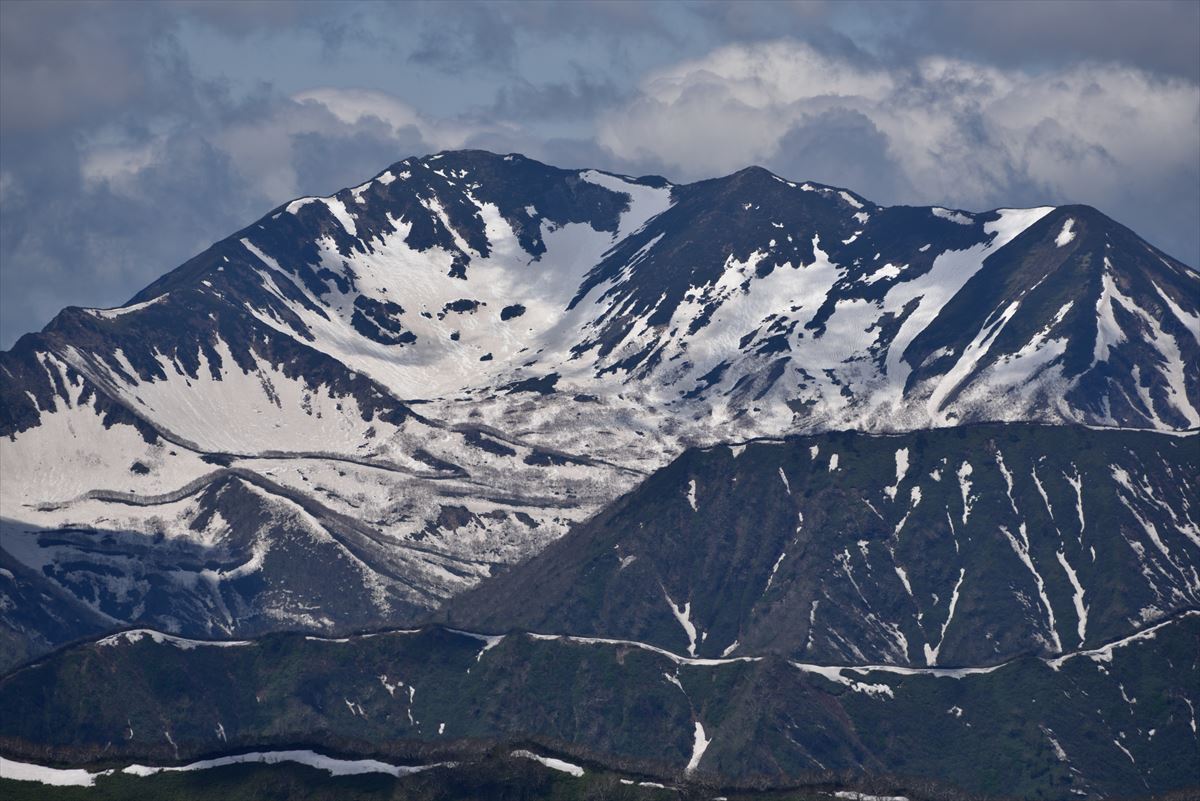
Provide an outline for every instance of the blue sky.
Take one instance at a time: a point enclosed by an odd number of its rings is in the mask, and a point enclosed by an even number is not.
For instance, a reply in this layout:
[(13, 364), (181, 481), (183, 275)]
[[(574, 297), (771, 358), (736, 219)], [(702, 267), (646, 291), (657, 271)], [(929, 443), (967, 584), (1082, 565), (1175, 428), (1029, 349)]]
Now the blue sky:
[(332, 193), (406, 157), (460, 146), (519, 152), (557, 164), (695, 180), (758, 163), (788, 177), (847, 186), (880, 203), (938, 204), (975, 210), (1007, 205), (1079, 202), (1096, 206), (1192, 266), (1200, 257), (1200, 2), (1083, 2), (463, 3), (289, 2), (6, 2), (0, 4), (0, 348), (41, 327), (64, 305), (118, 305), (154, 278), (293, 196)]

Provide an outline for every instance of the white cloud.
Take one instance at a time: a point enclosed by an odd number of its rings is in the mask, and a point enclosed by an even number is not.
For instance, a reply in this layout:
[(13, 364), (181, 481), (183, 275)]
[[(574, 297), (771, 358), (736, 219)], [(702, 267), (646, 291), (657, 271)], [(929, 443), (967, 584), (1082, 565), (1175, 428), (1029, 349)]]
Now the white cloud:
[(641, 82), (639, 95), (629, 104), (603, 117), (597, 134), (599, 143), (620, 157), (633, 161), (652, 158), (687, 175), (710, 175), (733, 170), (768, 159), (789, 129), (806, 114), (835, 104), (854, 108), (880, 102), (893, 91), (893, 80), (886, 72), (862, 69), (824, 56), (800, 43), (783, 41), (753, 46), (741, 45), (725, 46), (698, 60), (691, 60), (654, 72)]
[(344, 123), (354, 125), (367, 118), (374, 117), (388, 124), (394, 129), (412, 126), (422, 129), (430, 127), (428, 121), (413, 108), (391, 95), (380, 91), (359, 89), (316, 88), (295, 94), (291, 98), (299, 103), (312, 103), (322, 106)]
[[(786, 135), (832, 109), (842, 108), (864, 115), (887, 139), (887, 156), (900, 176), (891, 185), (911, 187), (918, 196), (880, 200), (982, 207), (1014, 202), (1013, 192), (1044, 192), (1048, 201), (1078, 200), (1111, 207), (1130, 195), (1151, 195), (1157, 185), (1184, 171), (1196, 172), (1200, 156), (1200, 86), (1181, 79), (1165, 79), (1125, 66), (1085, 63), (1042, 73), (986, 67), (962, 60), (931, 57), (910, 68), (885, 70), (822, 54), (802, 42), (780, 42), (732, 45), (654, 73), (641, 82), (636, 98), (602, 117), (598, 141), (619, 157), (633, 161), (657, 160), (682, 178), (708, 176), (755, 163), (789, 163), (794, 155), (779, 150)], [(874, 187), (854, 187), (869, 194)]]
[(454, 149), (463, 147), (472, 137), (482, 134), (495, 126), (474, 123), (470, 124), (449, 119), (428, 117), (393, 95), (381, 91), (364, 89), (318, 88), (296, 94), (291, 98), (299, 103), (323, 107), (345, 124), (355, 126), (374, 118), (386, 123), (398, 134), (408, 127), (416, 129), (424, 140), (438, 149)]
[(148, 143), (136, 145), (102, 145), (86, 151), (83, 156), (80, 167), (85, 186), (90, 187), (101, 182), (121, 183), (132, 177), (161, 158), (161, 140), (153, 140)]

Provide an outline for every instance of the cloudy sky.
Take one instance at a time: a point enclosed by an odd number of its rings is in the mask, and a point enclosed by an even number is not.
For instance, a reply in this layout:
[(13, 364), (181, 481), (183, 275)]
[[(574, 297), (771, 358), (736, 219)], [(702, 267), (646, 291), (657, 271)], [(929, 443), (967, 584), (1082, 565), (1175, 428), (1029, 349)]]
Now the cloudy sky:
[(4, 2), (0, 4), (0, 348), (43, 326), (63, 305), (119, 305), (150, 280), (289, 199), (350, 186), (407, 156), (466, 146), (521, 153), (556, 164), (693, 180), (759, 164), (787, 177), (850, 187), (879, 203), (939, 204), (972, 210), (1073, 201), (1094, 205), (1191, 265), (1200, 263), (1200, 2), (868, 2), (492, 3), (218, 2)]

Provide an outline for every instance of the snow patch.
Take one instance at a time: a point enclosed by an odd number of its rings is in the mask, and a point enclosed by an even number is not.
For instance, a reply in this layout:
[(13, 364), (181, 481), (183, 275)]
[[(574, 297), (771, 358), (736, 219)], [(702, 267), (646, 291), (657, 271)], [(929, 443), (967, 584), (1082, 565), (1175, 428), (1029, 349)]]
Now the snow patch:
[(111, 772), (91, 773), (82, 769), (60, 769), (21, 762), (0, 757), (0, 777), (9, 780), (38, 783), (51, 786), (76, 786), (89, 787), (94, 785), (96, 776), (105, 775)]
[(896, 479), (894, 484), (884, 488), (883, 492), (890, 500), (894, 501), (900, 484), (906, 474), (908, 467), (908, 461), (909, 453), (907, 448), (903, 448), (896, 451), (895, 456), (895, 461)]
[(123, 773), (144, 777), (163, 772), (187, 772), (227, 766), (237, 764), (275, 764), (291, 762), (326, 771), (334, 776), (355, 775), (381, 773), (398, 777), (410, 775), (439, 766), (445, 763), (416, 766), (398, 766), (371, 759), (349, 760), (332, 758), (310, 750), (285, 750), (234, 755), (195, 762), (186, 765), (162, 767), (134, 764), (122, 769)]
[(664, 589), (664, 596), (671, 610), (672, 614), (677, 620), (683, 629), (688, 638), (689, 643), (688, 648), (688, 655), (695, 658), (695, 653), (697, 634), (696, 628), (690, 617), (690, 601), (686, 602), (683, 606), (676, 606)]
[(685, 773), (691, 773), (696, 770), (707, 748), (711, 742), (711, 739), (706, 737), (705, 731), (700, 721), (695, 722), (693, 751), (690, 759), (685, 769)]
[(1056, 247), (1064, 247), (1075, 239), (1076, 234), (1073, 229), (1075, 222), (1073, 218), (1068, 218), (1064, 223), (1062, 228), (1056, 237), (1055, 241)]
[(189, 639), (163, 633), (150, 629), (135, 629), (107, 636), (96, 641), (95, 645), (105, 647), (112, 647), (124, 644), (133, 644), (147, 638), (158, 644), (169, 644), (184, 650), (189, 650), (199, 647), (237, 647), (254, 645), (252, 641), (213, 641)]
[(933, 207), (930, 212), (935, 216), (962, 225), (972, 225), (974, 222), (970, 217), (960, 212), (938, 207)]
[(575, 777), (582, 777), (584, 774), (584, 769), (577, 765), (555, 758), (542, 756), (526, 750), (518, 750), (512, 752), (512, 756), (536, 761), (551, 769), (569, 774)]

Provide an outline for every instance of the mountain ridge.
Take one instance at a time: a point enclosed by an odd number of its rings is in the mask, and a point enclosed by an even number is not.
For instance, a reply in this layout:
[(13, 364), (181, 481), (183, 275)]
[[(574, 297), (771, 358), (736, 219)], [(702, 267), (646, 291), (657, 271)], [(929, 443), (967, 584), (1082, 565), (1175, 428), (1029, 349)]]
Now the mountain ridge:
[[(126, 632), (63, 651), (0, 680), (0, 697), (17, 709), (45, 704), (76, 724), (65, 741), (39, 716), (8, 716), (0, 728), (5, 751), (25, 758), (108, 766), (132, 759), (168, 764), (253, 747), (306, 744), (346, 755), (423, 760), (457, 758), (489, 745), (535, 746), (570, 759), (686, 786), (691, 781), (757, 790), (800, 783), (836, 788), (849, 777), (896, 781), (896, 786), (1004, 797), (1059, 797), (1068, 792), (1097, 798), (1138, 789), (1161, 793), (1196, 782), (1194, 763), (1172, 759), (1146, 727), (1184, 742), (1195, 718), (1184, 691), (1188, 679), (1178, 671), (1155, 671), (1187, 657), (1196, 613), (1184, 613), (1133, 637), (1049, 663), (1026, 657), (983, 671), (907, 671), (891, 667), (842, 669), (788, 663), (775, 655), (758, 660), (696, 660), (648, 648), (540, 635), (484, 636), (433, 627), (333, 641), (284, 633), (245, 643), (196, 643), (143, 631)], [(87, 705), (72, 699), (109, 680), (113, 671), (140, 676)], [(971, 759), (946, 754), (952, 738), (971, 743)], [(199, 676), (240, 676), (231, 691)], [(286, 743), (273, 728), (285, 716), (290, 723)], [(576, 684), (588, 693), (582, 720)], [(634, 729), (623, 724), (631, 713), (646, 725)]]

